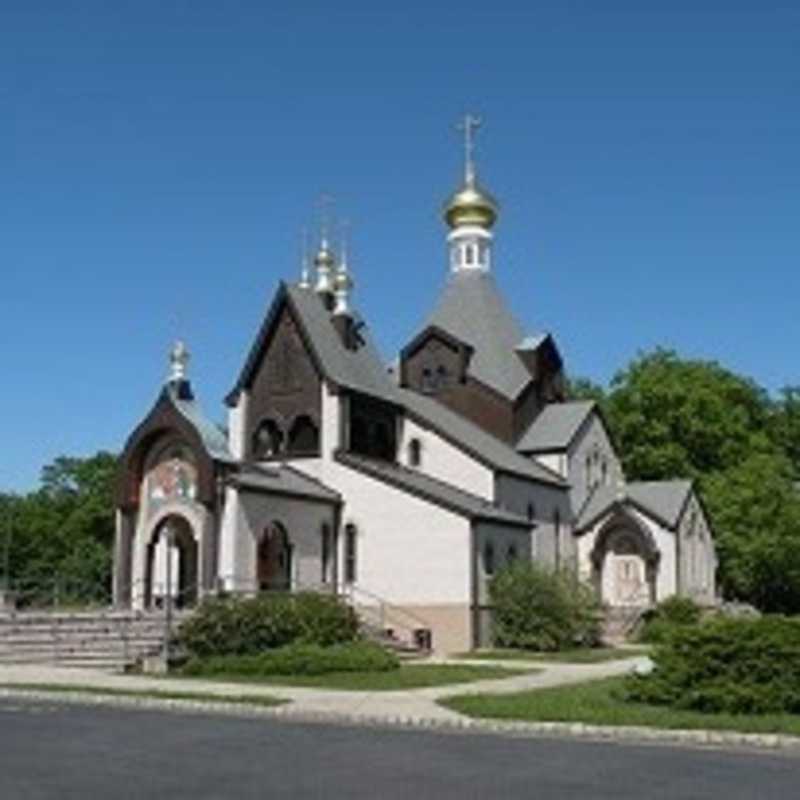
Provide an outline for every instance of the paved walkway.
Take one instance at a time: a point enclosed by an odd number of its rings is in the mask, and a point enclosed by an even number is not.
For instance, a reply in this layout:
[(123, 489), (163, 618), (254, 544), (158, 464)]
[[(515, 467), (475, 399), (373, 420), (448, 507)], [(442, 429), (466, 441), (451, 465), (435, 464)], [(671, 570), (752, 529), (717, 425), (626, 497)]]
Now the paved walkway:
[(437, 705), (436, 699), (457, 694), (482, 692), (501, 693), (563, 685), (624, 674), (647, 661), (646, 657), (639, 656), (622, 660), (583, 665), (516, 661), (492, 662), (488, 661), (444, 660), (439, 663), (479, 663), (483, 665), (496, 664), (515, 669), (529, 668), (542, 670), (535, 673), (469, 683), (396, 691), (353, 691), (220, 682), (200, 679), (178, 679), (160, 680), (147, 676), (110, 673), (98, 670), (69, 668), (47, 665), (0, 665), (0, 687), (27, 686), (61, 686), (146, 692), (162, 691), (223, 697), (241, 695), (275, 697), (291, 701), (291, 706), (286, 707), (287, 712), (300, 716), (327, 715), (378, 721), (396, 722), (404, 720), (440, 722), (456, 722), (464, 719), (462, 715)]

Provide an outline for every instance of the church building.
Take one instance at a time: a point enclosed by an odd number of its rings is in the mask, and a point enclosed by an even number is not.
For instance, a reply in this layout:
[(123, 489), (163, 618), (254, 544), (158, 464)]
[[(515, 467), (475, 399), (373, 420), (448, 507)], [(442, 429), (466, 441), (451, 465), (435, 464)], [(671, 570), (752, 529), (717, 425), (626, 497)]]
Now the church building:
[(115, 604), (140, 609), (160, 607), (168, 597), (181, 608), (219, 591), (250, 593), (262, 590), (327, 591), (346, 597), (374, 630), (447, 653), (490, 644), (491, 613), (486, 586), (495, 572), (516, 559), (532, 559), (555, 569), (569, 569), (594, 586), (603, 604), (612, 611), (637, 613), (676, 593), (709, 605), (715, 598), (716, 554), (708, 520), (690, 481), (626, 483), (609, 431), (596, 404), (567, 398), (563, 360), (552, 334), (526, 331), (508, 310), (493, 276), (493, 240), (499, 205), (477, 180), (471, 145), (475, 120), (467, 118), (464, 180), (444, 205), (448, 255), (446, 284), (432, 311), (389, 367), (374, 347), (367, 322), (351, 305), (352, 280), (345, 253), (335, 253), (324, 231), (314, 258), (297, 283), (281, 282), (227, 398), (228, 422), (224, 430), (203, 415), (188, 378), (188, 350), (179, 342), (171, 352), (169, 376), (150, 412), (129, 437), (119, 464), (114, 575)]

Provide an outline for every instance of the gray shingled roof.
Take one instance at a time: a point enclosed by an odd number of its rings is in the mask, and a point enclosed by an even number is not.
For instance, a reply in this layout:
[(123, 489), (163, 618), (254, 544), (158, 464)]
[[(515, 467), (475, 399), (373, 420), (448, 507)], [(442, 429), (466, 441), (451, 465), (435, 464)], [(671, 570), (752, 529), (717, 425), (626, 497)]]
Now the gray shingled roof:
[[(326, 376), (339, 385), (395, 404), (438, 431), (462, 449), (496, 469), (541, 482), (563, 486), (565, 482), (557, 475), (531, 460), (515, 452), (514, 448), (487, 433), (473, 423), (448, 409), (437, 401), (397, 386), (396, 381), (388, 372), (365, 327), (360, 330), (365, 344), (354, 351), (345, 348), (316, 292), (285, 284), (283, 288), (298, 315), (301, 326), (309, 339), (309, 344)], [(255, 345), (238, 385), (245, 384), (263, 342), (259, 341)], [(269, 317), (260, 334), (260, 340), (265, 336), (270, 327)], [(279, 306), (274, 304), (270, 314), (276, 313)]]
[(260, 492), (279, 493), (320, 500), (326, 502), (337, 503), (342, 499), (339, 493), (316, 480), (285, 464), (276, 463), (268, 465), (247, 465), (230, 478), (233, 484), (242, 488)]
[(559, 403), (553, 403), (546, 405), (517, 443), (516, 449), (521, 452), (542, 452), (567, 449), (583, 424), (595, 407), (595, 401), (588, 400)]
[(473, 347), (475, 351), (470, 363), (469, 372), (473, 377), (507, 397), (514, 399), (531, 380), (531, 375), (514, 350), (526, 339), (524, 330), (507, 308), (492, 275), (475, 270), (450, 273), (436, 308), (427, 320), (426, 326), (436, 325)]
[(436, 503), (462, 516), (476, 520), (486, 520), (530, 529), (534, 527), (530, 521), (523, 517), (505, 509), (499, 508), (484, 499), (418, 471), (397, 464), (348, 453), (341, 452), (336, 455), (337, 461), (383, 482), (432, 502)]
[[(319, 297), (315, 292), (295, 286), (287, 286), (287, 292), (311, 341), (312, 347), (321, 363), (323, 369), (330, 379), (339, 385), (392, 402), (398, 403), (395, 385), (388, 373), (382, 360), (369, 335), (365, 324), (360, 331), (365, 344), (354, 351), (345, 348), (331, 321), (331, 316), (324, 308)], [(356, 324), (362, 320), (356, 319)]]
[[(686, 503), (689, 494), (692, 490), (692, 482), (688, 480), (673, 480), (669, 481), (636, 482), (625, 485), (625, 496), (621, 502), (628, 502), (670, 528), (675, 528)], [(613, 506), (620, 501), (615, 486), (602, 486), (597, 488), (580, 514), (576, 524), (576, 530), (584, 529), (599, 519)]]
[(446, 407), (434, 399), (407, 389), (399, 389), (398, 393), (409, 414), (423, 425), (427, 424), (456, 445), (474, 457), (495, 469), (517, 475), (542, 483), (560, 486), (566, 486), (564, 479), (536, 462), (517, 453), (514, 448), (485, 431), (474, 423)]
[(193, 426), (197, 432), (208, 454), (215, 460), (231, 463), (235, 461), (229, 449), (226, 436), (221, 429), (204, 415), (199, 405), (188, 389), (188, 394), (182, 397), (177, 385), (169, 382), (165, 389), (173, 405)]

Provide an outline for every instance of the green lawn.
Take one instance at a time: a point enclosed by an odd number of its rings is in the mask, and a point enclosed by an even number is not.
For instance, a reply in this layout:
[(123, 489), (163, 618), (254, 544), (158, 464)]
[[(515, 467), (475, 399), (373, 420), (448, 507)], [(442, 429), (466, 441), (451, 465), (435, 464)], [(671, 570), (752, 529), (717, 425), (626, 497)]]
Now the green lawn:
[(615, 648), (610, 647), (599, 647), (595, 648), (578, 648), (555, 652), (542, 652), (513, 649), (492, 649), (460, 654), (464, 658), (486, 660), (521, 660), (560, 663), (589, 664), (630, 658), (647, 654), (650, 650), (645, 647)]
[(69, 684), (33, 684), (4, 684), (1, 688), (5, 689), (55, 693), (78, 694), (97, 696), (144, 698), (167, 700), (183, 700), (226, 703), (242, 705), (253, 705), (269, 707), (285, 704), (289, 701), (264, 695), (219, 695), (214, 693), (185, 691), (124, 689), (86, 686), (77, 686)]
[(485, 694), (456, 696), (440, 701), (441, 705), (471, 717), (511, 720), (581, 722), (589, 724), (619, 726), (641, 726), (671, 729), (707, 729), (759, 733), (780, 733), (800, 735), (800, 715), (746, 715), (712, 714), (690, 711), (678, 711), (662, 707), (628, 703), (616, 698), (615, 691), (621, 687), (623, 678), (613, 678), (583, 684), (500, 695)]
[(402, 664), (399, 668), (385, 671), (333, 672), (320, 675), (281, 675), (245, 676), (215, 673), (207, 676), (195, 674), (189, 677), (207, 680), (288, 686), (321, 688), (356, 691), (386, 691), (412, 689), (473, 682), (483, 680), (510, 677), (535, 671), (483, 665), (418, 664)]

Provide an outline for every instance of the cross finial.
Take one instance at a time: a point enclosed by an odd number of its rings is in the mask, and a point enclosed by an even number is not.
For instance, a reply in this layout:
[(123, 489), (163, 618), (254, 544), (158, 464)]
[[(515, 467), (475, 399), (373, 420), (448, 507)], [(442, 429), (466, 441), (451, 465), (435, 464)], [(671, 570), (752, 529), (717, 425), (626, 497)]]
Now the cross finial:
[(179, 339), (175, 341), (169, 355), (169, 382), (181, 382), (186, 380), (190, 355), (188, 349), (183, 341)]
[(470, 185), (474, 183), (475, 179), (474, 151), (475, 139), (475, 133), (482, 123), (481, 117), (467, 113), (457, 127), (464, 133), (465, 163), (465, 182)]
[(327, 246), (330, 233), (332, 210), (334, 204), (334, 200), (333, 196), (327, 193), (322, 193), (318, 200), (318, 204), (320, 219), (320, 238), (323, 246)]

